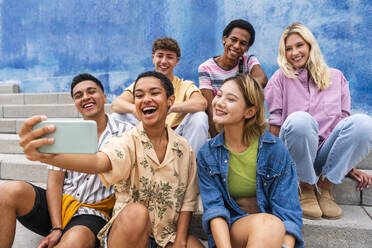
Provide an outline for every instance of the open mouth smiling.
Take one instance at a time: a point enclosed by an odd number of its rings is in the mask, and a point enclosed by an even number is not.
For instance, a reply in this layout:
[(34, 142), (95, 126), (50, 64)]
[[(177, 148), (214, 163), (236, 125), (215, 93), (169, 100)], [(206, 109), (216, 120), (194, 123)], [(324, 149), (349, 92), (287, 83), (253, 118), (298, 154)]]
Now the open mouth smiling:
[(146, 116), (146, 115), (150, 115), (157, 111), (157, 108), (155, 107), (146, 107), (142, 109), (142, 113)]

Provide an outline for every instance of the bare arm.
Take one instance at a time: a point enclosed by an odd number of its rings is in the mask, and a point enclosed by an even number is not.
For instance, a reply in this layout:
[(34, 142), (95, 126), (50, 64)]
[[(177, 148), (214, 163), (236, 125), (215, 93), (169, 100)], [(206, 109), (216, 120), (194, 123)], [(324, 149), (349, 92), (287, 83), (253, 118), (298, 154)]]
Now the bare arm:
[(128, 90), (126, 90), (112, 102), (111, 107), (114, 112), (122, 114), (126, 113), (130, 113), (133, 114), (138, 120), (138, 117), (136, 109), (134, 103), (133, 94)]
[(207, 109), (208, 120), (209, 126), (209, 132), (212, 138), (216, 136), (218, 133), (214, 124), (213, 119), (213, 113), (212, 106), (213, 94), (212, 90), (208, 89), (201, 89), (201, 91), (203, 95), (206, 99), (208, 104)]
[(62, 198), (63, 184), (64, 182), (65, 172), (59, 171), (49, 170), (48, 175), (47, 191), (46, 192), (47, 196), (48, 208), (52, 224), (52, 227), (62, 227), (62, 218), (61, 214)]
[(276, 136), (279, 137), (280, 130), (280, 126), (270, 125), (269, 129), (270, 133), (271, 133)]
[(21, 139), (19, 143), (23, 148), (27, 159), (34, 161), (39, 161), (65, 169), (94, 174), (111, 170), (111, 163), (107, 155), (101, 152), (94, 154), (52, 154), (40, 153), (37, 148), (44, 145), (51, 144), (54, 142), (54, 138), (38, 138), (41, 136), (55, 131), (55, 126), (52, 125), (33, 130), (32, 126), (41, 121), (46, 120), (46, 116), (34, 116), (25, 121), (20, 131), (19, 135)]
[(191, 95), (189, 99), (181, 103), (176, 103), (171, 106), (169, 110), (169, 113), (175, 112), (178, 113), (193, 113), (201, 111), (205, 111), (207, 107), (207, 101), (203, 96), (202, 94), (196, 91), (191, 94)]
[(186, 247), (187, 243), (187, 241), (188, 231), (191, 219), (192, 212), (186, 211), (181, 211), (179, 216), (177, 226), (177, 230), (176, 237), (174, 243), (172, 247)]
[[(60, 171), (48, 170), (48, 180), (46, 193), (47, 199), (47, 203), (50, 217), (52, 225), (52, 229), (57, 227), (61, 228), (62, 226), (61, 205), (62, 207), (62, 192), (65, 174), (65, 172)], [(62, 235), (62, 230), (54, 230), (40, 242), (38, 248), (50, 247), (54, 247), (59, 241)]]
[(266, 85), (268, 80), (266, 75), (265, 73), (259, 64), (255, 64), (257, 65), (254, 65), (251, 71), (251, 74), (261, 85), (263, 89)]
[(231, 244), (230, 237), (229, 229), (225, 219), (221, 218), (222, 217), (218, 217), (216, 218), (215, 218), (210, 221), (210, 225), (213, 237), (218, 248), (231, 248)]

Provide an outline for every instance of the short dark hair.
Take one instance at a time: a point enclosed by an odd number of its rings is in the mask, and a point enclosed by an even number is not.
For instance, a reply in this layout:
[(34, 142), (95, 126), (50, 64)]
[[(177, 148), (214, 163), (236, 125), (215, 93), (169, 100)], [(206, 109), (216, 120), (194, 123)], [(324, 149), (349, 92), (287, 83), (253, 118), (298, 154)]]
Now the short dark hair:
[(244, 29), (250, 34), (249, 46), (252, 46), (254, 42), (255, 38), (255, 31), (253, 27), (249, 22), (242, 19), (238, 19), (230, 22), (225, 28), (223, 32), (223, 37), (228, 37), (233, 29), (234, 28), (236, 27)]
[(159, 49), (166, 50), (167, 50), (175, 52), (177, 57), (181, 57), (181, 51), (177, 42), (175, 39), (168, 37), (163, 37), (155, 40), (152, 45), (152, 54), (155, 54), (156, 50), (161, 50)]
[(86, 73), (82, 73), (77, 75), (72, 79), (70, 91), (72, 98), (73, 96), (73, 90), (76, 85), (83, 81), (93, 81), (98, 86), (101, 88), (102, 92), (104, 92), (104, 88), (100, 80), (90, 74)]
[(166, 94), (167, 98), (174, 94), (174, 90), (172, 82), (163, 74), (159, 72), (153, 71), (146, 71), (148, 72), (141, 73), (137, 78), (135, 81), (134, 87), (133, 88), (133, 92), (135, 92), (136, 86), (137, 83), (139, 79), (146, 77), (154, 77), (159, 79), (160, 80), (163, 87), (166, 91)]

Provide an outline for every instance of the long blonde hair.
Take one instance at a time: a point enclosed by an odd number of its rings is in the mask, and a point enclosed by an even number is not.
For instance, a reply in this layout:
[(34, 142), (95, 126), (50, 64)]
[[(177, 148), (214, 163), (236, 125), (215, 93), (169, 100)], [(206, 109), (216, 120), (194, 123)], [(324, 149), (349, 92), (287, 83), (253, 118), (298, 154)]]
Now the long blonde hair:
[(321, 51), (315, 38), (311, 32), (304, 24), (300, 23), (293, 23), (285, 29), (281, 37), (279, 45), (279, 53), (277, 58), (277, 62), (284, 74), (289, 78), (296, 78), (296, 71), (294, 67), (289, 63), (286, 57), (285, 43), (288, 36), (292, 34), (298, 34), (309, 44), (310, 48), (310, 54), (307, 62), (306, 63), (306, 67), (310, 73), (319, 90), (324, 90), (328, 88), (332, 83), (329, 69), (326, 63), (323, 58)]
[[(243, 134), (242, 141), (244, 145), (248, 146), (258, 137), (263, 135), (266, 125), (266, 118), (264, 100), (264, 94), (261, 85), (253, 77), (248, 74), (237, 74), (239, 75), (225, 79), (222, 85), (228, 81), (233, 81), (237, 83), (238, 87), (242, 94), (247, 107), (255, 106), (257, 112), (254, 116), (250, 118), (245, 120), (243, 130)], [(220, 131), (221, 127), (220, 125), (217, 125), (217, 129)]]

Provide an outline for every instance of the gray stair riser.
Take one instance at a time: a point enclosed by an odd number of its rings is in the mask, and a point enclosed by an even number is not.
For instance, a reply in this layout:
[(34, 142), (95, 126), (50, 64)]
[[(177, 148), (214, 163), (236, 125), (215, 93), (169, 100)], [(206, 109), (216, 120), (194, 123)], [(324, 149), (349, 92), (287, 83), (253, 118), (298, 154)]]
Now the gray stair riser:
[[(74, 104), (53, 104), (49, 105), (45, 104), (33, 104), (31, 105), (0, 105), (0, 117), (5, 118), (28, 118), (34, 115), (45, 115), (51, 118), (77, 118), (82, 116), (78, 113)], [(104, 108), (106, 113), (112, 113), (111, 109), (110, 104), (105, 104)]]
[(54, 105), (3, 105), (3, 114), (4, 118), (27, 118), (34, 115), (45, 115), (49, 117), (56, 118), (71, 118), (78, 117), (78, 112), (73, 104), (56, 104)]
[(16, 120), (14, 119), (0, 119), (0, 133), (8, 133), (12, 134), (16, 133)]
[(4, 105), (9, 104), (64, 104), (72, 104), (73, 102), (72, 98), (69, 93), (29, 93), (25, 94), (0, 94), (0, 104)]
[(45, 183), (47, 182), (48, 170), (46, 166), (35, 163), (35, 164), (28, 163), (24, 163), (10, 160), (11, 161), (6, 161), (0, 162), (0, 171), (1, 179), (4, 180), (20, 180), (25, 181), (40, 182)]
[(18, 139), (17, 135), (6, 135), (2, 134), (1, 136), (0, 134), (0, 154), (19, 154), (23, 153), (23, 151), (22, 147), (19, 146), (19, 137)]
[(0, 83), (0, 94), (18, 93), (19, 92), (19, 88), (18, 84), (16, 84)]
[[(342, 184), (335, 185), (330, 189), (331, 194), (335, 199), (338, 204), (355, 205), (366, 205), (371, 206), (372, 204), (372, 187), (364, 189), (360, 191), (356, 189), (358, 182), (355, 180), (349, 177), (345, 177), (342, 183)], [(372, 170), (360, 170), (368, 174), (372, 175)]]
[[(1, 133), (14, 134), (18, 134), (23, 124), (27, 118), (9, 118), (5, 119), (0, 119), (0, 135)], [(82, 119), (77, 117), (78, 118), (48, 118), (48, 120), (77, 120)]]
[(366, 158), (357, 165), (358, 168), (363, 169), (367, 169), (372, 170), (372, 151), (371, 151)]

